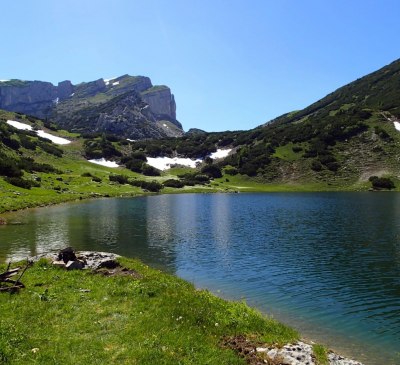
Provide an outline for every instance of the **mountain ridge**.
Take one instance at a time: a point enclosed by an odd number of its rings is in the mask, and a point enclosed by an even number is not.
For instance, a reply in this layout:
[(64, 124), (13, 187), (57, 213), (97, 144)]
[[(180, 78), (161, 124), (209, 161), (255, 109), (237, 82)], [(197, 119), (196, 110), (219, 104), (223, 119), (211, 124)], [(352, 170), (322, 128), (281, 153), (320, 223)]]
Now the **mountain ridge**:
[[(101, 131), (106, 132), (115, 129), (113, 125), (115, 121), (113, 112), (108, 121), (108, 114), (97, 111), (105, 108), (103, 104), (110, 103), (114, 99), (128, 93), (137, 93), (133, 103), (123, 105), (131, 111), (125, 114), (124, 122), (126, 131), (119, 127), (121, 135), (131, 139), (150, 138), (157, 138), (171, 136), (179, 136), (183, 134), (182, 125), (176, 120), (176, 103), (170, 88), (164, 85), (154, 87), (149, 77), (141, 76), (131, 76), (126, 74), (121, 76), (109, 79), (100, 79), (89, 82), (85, 82), (74, 85), (68, 80), (60, 82), (56, 85), (45, 81), (25, 81), (16, 79), (0, 82), (0, 109), (28, 114), (41, 119), (51, 119), (64, 128), (68, 128), (72, 131), (85, 132), (96, 132)], [(97, 125), (103, 126), (102, 130), (94, 130), (85, 124), (87, 120), (79, 115), (83, 112), (87, 116), (87, 110), (91, 110), (90, 119), (99, 119)], [(144, 107), (143, 102), (150, 108), (146, 113), (141, 113)], [(129, 119), (129, 117), (140, 115), (140, 126), (137, 118)]]

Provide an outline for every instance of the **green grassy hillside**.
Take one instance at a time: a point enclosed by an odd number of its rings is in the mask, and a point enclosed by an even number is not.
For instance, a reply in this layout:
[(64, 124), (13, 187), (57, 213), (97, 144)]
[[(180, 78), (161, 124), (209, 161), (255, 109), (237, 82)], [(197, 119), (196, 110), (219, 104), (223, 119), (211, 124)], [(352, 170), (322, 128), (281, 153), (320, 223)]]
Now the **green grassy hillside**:
[[(388, 188), (399, 189), (400, 163), (398, 158), (400, 147), (400, 132), (395, 127), (400, 125), (400, 60), (381, 69), (341, 88), (303, 110), (284, 115), (258, 128), (248, 131), (190, 134), (180, 138), (169, 138), (132, 142), (114, 135), (79, 135), (60, 130), (51, 122), (45, 122), (22, 114), (0, 111), (0, 212), (8, 210), (91, 197), (131, 195), (162, 191), (167, 193), (209, 191), (311, 191), (360, 190)], [(146, 157), (179, 156), (205, 160), (197, 169), (173, 169), (161, 172), (146, 163)], [(34, 132), (17, 130), (6, 123), (7, 119), (16, 120), (69, 139), (72, 143), (60, 146), (40, 137)], [(90, 163), (88, 159), (102, 157), (115, 161), (122, 167), (110, 168)], [(207, 157), (218, 149), (228, 149), (232, 151), (227, 158), (214, 161)]]
[(400, 61), (396, 61), (377, 71), (339, 89), (301, 111), (286, 114), (264, 125), (249, 131), (210, 133), (188, 135), (183, 138), (146, 142), (137, 142), (132, 148), (156, 156), (180, 154), (196, 157), (203, 157), (219, 148), (233, 148), (232, 154), (223, 161), (218, 161), (219, 166), (232, 168), (243, 177), (247, 176), (251, 178), (252, 183), (303, 186), (317, 186), (331, 190), (356, 190), (371, 187), (369, 177), (389, 178), (397, 187), (400, 174), (400, 164), (398, 160), (398, 154), (400, 146), (400, 131), (396, 130), (395, 123), (400, 122)]
[[(185, 192), (203, 192), (230, 191), (237, 188), (220, 186), (208, 177), (201, 175), (202, 179), (195, 179), (200, 172), (194, 169), (173, 169), (163, 173), (147, 165), (142, 155), (138, 169), (133, 162), (137, 161), (133, 155), (131, 144), (127, 141), (114, 136), (96, 135), (80, 135), (61, 130), (56, 130), (55, 126), (25, 115), (0, 110), (0, 212), (93, 197), (131, 196), (162, 191), (166, 193)], [(35, 132), (19, 130), (7, 124), (6, 120), (14, 120), (30, 125), (35, 129), (43, 129), (51, 134), (69, 139), (72, 143), (65, 145), (56, 145), (50, 141), (39, 137)], [(116, 161), (122, 167), (114, 168), (106, 167), (89, 162), (88, 159), (101, 157)], [(186, 181), (175, 188), (174, 182), (181, 180), (178, 175), (187, 174)], [(168, 180), (173, 180), (172, 184), (164, 183)], [(129, 165), (132, 169), (124, 167)]]

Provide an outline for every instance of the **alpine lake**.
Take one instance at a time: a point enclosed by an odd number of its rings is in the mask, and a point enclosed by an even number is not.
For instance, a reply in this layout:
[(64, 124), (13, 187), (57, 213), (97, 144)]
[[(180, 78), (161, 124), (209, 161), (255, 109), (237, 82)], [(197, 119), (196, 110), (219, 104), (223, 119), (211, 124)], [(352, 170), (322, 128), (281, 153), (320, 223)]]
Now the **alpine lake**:
[(112, 252), (129, 257), (136, 257), (149, 265), (177, 275), (224, 298), (243, 301), (299, 330), (304, 338), (325, 344), (330, 348), (367, 364), (400, 364), (400, 194), (392, 192), (376, 193), (367, 192), (359, 193), (342, 192), (338, 193), (280, 193), (159, 195), (134, 198), (101, 199), (8, 213), (3, 216), (12, 224), (0, 226), (0, 262), (7, 262), (71, 246), (77, 250), (91, 250)]

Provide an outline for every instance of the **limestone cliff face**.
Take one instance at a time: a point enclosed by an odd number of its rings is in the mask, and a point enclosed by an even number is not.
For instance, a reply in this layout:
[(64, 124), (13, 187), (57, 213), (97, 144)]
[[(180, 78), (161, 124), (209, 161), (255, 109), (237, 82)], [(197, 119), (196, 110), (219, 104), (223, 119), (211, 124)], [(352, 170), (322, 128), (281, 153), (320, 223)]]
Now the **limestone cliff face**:
[[(55, 120), (60, 126), (71, 130), (82, 131), (107, 131), (137, 139), (142, 138), (160, 138), (164, 136), (177, 136), (183, 133), (182, 126), (176, 119), (176, 106), (173, 94), (167, 86), (153, 86), (149, 77), (124, 75), (113, 79), (100, 79), (93, 81), (74, 85), (69, 81), (61, 82), (56, 86), (49, 82), (12, 80), (0, 83), (0, 109), (29, 114), (41, 118), (49, 118)], [(143, 113), (138, 118), (136, 109), (140, 102)], [(158, 126), (164, 126), (163, 120), (173, 124), (164, 130)], [(147, 121), (143, 126), (143, 131), (140, 131), (139, 120)], [(105, 107), (108, 111), (107, 116), (101, 116)], [(124, 123), (117, 123), (115, 121), (124, 119)], [(124, 95), (130, 95), (130, 98), (120, 98)], [(136, 125), (133, 127), (128, 127), (130, 122)], [(124, 100), (123, 106), (117, 104)], [(136, 98), (131, 98), (134, 93)], [(87, 125), (88, 118), (91, 120)], [(112, 112), (109, 110), (112, 105)]]
[(13, 111), (17, 111), (22, 113), (35, 115), (43, 118), (45, 114), (52, 106), (53, 102), (57, 97), (57, 87), (48, 82), (34, 81), (30, 82), (25, 82), (18, 85), (18, 83), (0, 83), (0, 108), (3, 109)]
[(155, 115), (160, 119), (164, 119), (168, 120), (172, 122), (176, 122), (176, 106), (175, 102), (174, 97), (169, 88), (165, 86), (157, 86), (149, 89), (145, 91), (141, 94), (144, 101), (148, 104)]

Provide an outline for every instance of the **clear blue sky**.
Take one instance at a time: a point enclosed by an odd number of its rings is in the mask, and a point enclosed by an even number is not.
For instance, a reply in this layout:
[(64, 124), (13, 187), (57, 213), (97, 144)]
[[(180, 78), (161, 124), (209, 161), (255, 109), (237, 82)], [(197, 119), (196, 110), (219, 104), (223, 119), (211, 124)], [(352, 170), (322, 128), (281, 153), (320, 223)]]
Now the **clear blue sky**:
[(15, 78), (56, 82), (68, 79), (75, 83), (126, 74), (150, 76), (154, 84), (166, 84), (173, 90), (177, 104), (177, 116), (186, 130), (194, 126), (210, 131), (250, 129), (286, 112), (303, 108), (341, 86), (400, 58), (400, 0), (149, 0), (13, 0), (0, 3), (2, 34), (0, 60), (0, 79)]

